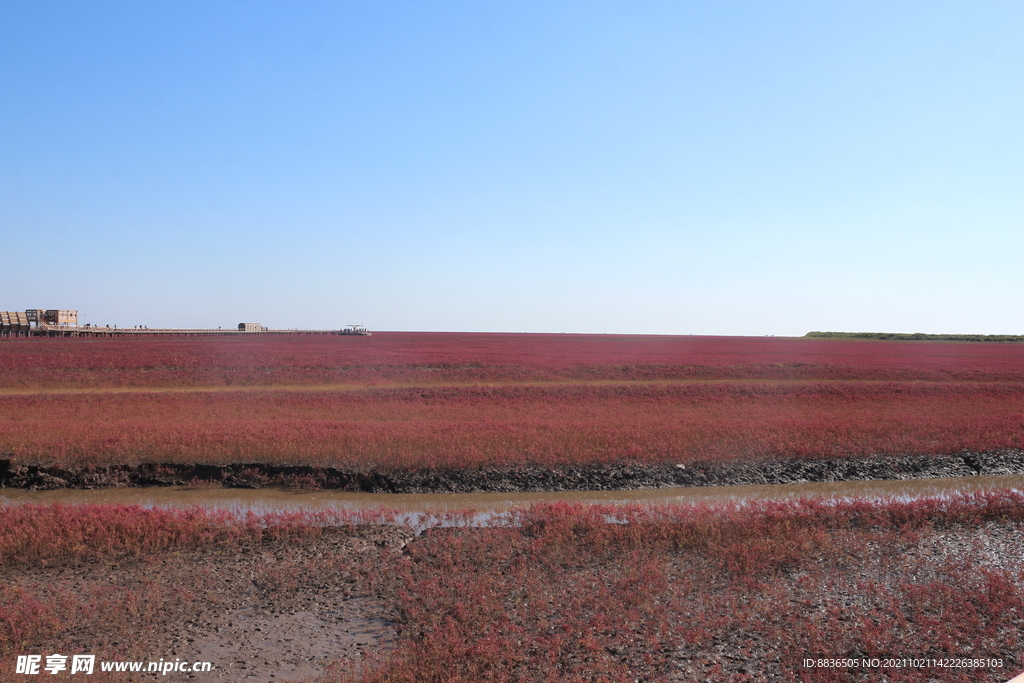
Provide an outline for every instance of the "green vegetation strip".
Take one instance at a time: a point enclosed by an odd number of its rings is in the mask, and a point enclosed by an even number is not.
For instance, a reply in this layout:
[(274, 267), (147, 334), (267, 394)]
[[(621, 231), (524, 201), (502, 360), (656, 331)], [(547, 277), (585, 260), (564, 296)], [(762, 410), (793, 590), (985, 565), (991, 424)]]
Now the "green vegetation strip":
[(895, 341), (943, 341), (966, 342), (1024, 342), (1024, 335), (991, 335), (969, 334), (941, 334), (907, 333), (857, 332), (834, 332), (812, 331), (806, 334), (804, 338), (825, 339), (857, 339)]

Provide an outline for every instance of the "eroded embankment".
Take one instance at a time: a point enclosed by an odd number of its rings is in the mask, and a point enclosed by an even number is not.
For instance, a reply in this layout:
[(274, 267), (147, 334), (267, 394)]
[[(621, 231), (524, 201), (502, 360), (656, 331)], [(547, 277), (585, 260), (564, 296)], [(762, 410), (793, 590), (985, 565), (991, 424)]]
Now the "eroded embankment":
[(0, 487), (40, 490), (69, 488), (144, 487), (204, 484), (235, 488), (259, 488), (265, 486), (288, 486), (382, 493), (431, 493), (592, 491), (676, 487), (788, 484), (809, 482), (897, 480), (988, 475), (1024, 474), (1024, 449), (986, 452), (817, 459), (796, 459), (679, 463), (620, 463), (554, 467), (523, 465), (461, 470), (361, 471), (341, 468), (243, 463), (223, 465), (149, 464), (80, 468), (25, 466), (11, 460), (0, 460)]

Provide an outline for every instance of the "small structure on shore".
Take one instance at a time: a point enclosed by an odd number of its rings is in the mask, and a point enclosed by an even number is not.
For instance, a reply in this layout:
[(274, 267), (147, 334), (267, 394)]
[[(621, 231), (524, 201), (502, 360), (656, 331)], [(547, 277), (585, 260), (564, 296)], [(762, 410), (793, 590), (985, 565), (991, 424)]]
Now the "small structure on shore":
[(260, 323), (241, 322), (234, 328), (218, 329), (182, 328), (151, 328), (141, 325), (130, 328), (120, 328), (116, 325), (99, 326), (90, 324), (78, 325), (78, 311), (63, 309), (30, 309), (25, 311), (0, 311), (0, 337), (144, 337), (175, 336), (181, 337), (255, 335), (323, 335), (372, 336), (366, 327), (361, 325), (349, 325), (342, 329), (271, 329)]
[(0, 336), (30, 336), (34, 331), (39, 330), (77, 328), (78, 324), (77, 310), (55, 309), (29, 309), (23, 312), (19, 311), (6, 311), (0, 312)]
[(30, 324), (27, 316), (25, 312), (6, 311), (0, 311), (0, 335), (5, 336), (28, 336), (30, 328)]

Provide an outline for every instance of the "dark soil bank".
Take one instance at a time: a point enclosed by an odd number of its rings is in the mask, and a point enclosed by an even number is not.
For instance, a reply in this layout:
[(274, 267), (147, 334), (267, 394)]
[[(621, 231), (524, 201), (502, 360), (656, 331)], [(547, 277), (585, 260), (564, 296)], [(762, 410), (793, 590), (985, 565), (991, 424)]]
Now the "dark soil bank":
[(896, 480), (989, 475), (1024, 474), (1024, 449), (992, 452), (839, 458), (823, 460), (792, 459), (731, 462), (657, 463), (653, 464), (629, 463), (551, 467), (525, 465), (465, 470), (444, 470), (368, 472), (325, 467), (267, 465), (258, 463), (222, 465), (151, 464), (82, 468), (23, 466), (12, 460), (0, 460), (0, 487), (36, 489), (168, 486), (204, 483), (236, 488), (258, 488), (266, 486), (290, 486), (384, 493), (436, 493), (576, 491), (620, 490), (682, 486), (756, 485), (838, 481)]

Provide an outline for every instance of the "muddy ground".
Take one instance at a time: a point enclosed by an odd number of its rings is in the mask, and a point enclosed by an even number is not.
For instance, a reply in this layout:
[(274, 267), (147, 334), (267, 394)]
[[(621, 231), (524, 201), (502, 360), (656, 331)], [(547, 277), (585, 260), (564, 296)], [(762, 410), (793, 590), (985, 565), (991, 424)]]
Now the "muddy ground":
[(839, 481), (891, 480), (1012, 474), (1024, 474), (1024, 449), (988, 452), (811, 459), (750, 460), (727, 462), (620, 463), (551, 467), (528, 465), (459, 470), (365, 471), (328, 467), (284, 466), (250, 463), (223, 465), (149, 464), (83, 468), (25, 466), (12, 459), (0, 459), (0, 487), (40, 490), (68, 488), (86, 489), (125, 486), (136, 487), (211, 484), (237, 488), (258, 488), (266, 486), (288, 486), (382, 493), (447, 493), (623, 490), (683, 486), (757, 485)]
[[(42, 584), (50, 591), (66, 590), (84, 596), (97, 584), (112, 587), (119, 601), (134, 593), (142, 598), (130, 621), (68, 619), (68, 629), (48, 644), (54, 651), (97, 653), (101, 659), (180, 659), (212, 662), (214, 670), (203, 674), (172, 673), (160, 679), (266, 683), (316, 680), (333, 663), (335, 670), (355, 672), (368, 657), (383, 657), (396, 643), (401, 598), (396, 595), (374, 596), (367, 587), (367, 565), (383, 571), (418, 541), (410, 530), (398, 527), (359, 527), (329, 530), (319, 539), (283, 542), (250, 542), (228, 548), (166, 553), (143, 561), (90, 563), (69, 567), (0, 569), (0, 581), (14, 586)], [(1024, 538), (1016, 525), (995, 523), (926, 534), (896, 558), (885, 554), (860, 564), (853, 579), (869, 581), (912, 580), (943, 565), (968, 558), (985, 568), (1018, 570), (1024, 553)], [(659, 652), (645, 652), (640, 643), (620, 655), (636, 662), (638, 680), (700, 681), (711, 671), (740, 680), (786, 680), (785, 666), (773, 644), (741, 630), (727, 629), (710, 648), (694, 649), (681, 640), (669, 656), (668, 670), (642, 663), (648, 655), (659, 661)], [(812, 615), (824, 608), (824, 601), (840, 599), (856, 605), (859, 594), (809, 595), (795, 582), (789, 587), (794, 613)], [(683, 556), (672, 571), (684, 577), (691, 569)], [(119, 675), (117, 680), (154, 680), (153, 675)], [(448, 528), (447, 534), (474, 534), (481, 530)], [(365, 562), (375, 552), (377, 561)]]
[[(12, 589), (46, 586), (45, 595), (69, 595), (86, 601), (86, 611), (65, 607), (60, 617), (65, 629), (48, 643), (35, 643), (50, 652), (97, 654), (97, 661), (210, 661), (214, 668), (210, 673), (189, 674), (172, 672), (161, 679), (259, 683), (318, 678), (331, 663), (350, 669), (360, 666), (367, 656), (380, 656), (395, 640), (396, 609), (369, 595), (365, 588), (367, 568), (385, 566), (387, 556), (399, 554), (414, 533), (404, 527), (364, 527), (326, 530), (320, 538), (304, 540), (245, 542), (237, 546), (164, 553), (140, 561), (94, 562), (68, 567), (0, 568), (0, 582)], [(137, 680), (153, 680), (153, 674), (142, 674)], [(118, 680), (134, 680), (129, 674), (119, 674)]]
[[(855, 587), (865, 583), (895, 584), (909, 582), (926, 584), (936, 579), (944, 567), (970, 563), (979, 570), (1007, 571), (1018, 577), (1024, 557), (1024, 538), (1017, 524), (989, 523), (976, 526), (957, 527), (925, 534), (894, 556), (883, 552), (867, 552), (854, 567), (838, 575), (831, 591), (809, 593), (796, 576), (778, 580), (777, 588), (789, 598), (788, 613), (812, 620), (825, 613), (829, 605), (844, 604), (839, 620), (857, 620), (865, 607), (864, 595)], [(726, 678), (739, 681), (791, 681), (792, 676), (786, 672), (799, 667), (792, 659), (785, 661), (776, 648), (759, 633), (725, 629), (710, 647), (697, 649), (682, 642), (672, 653), (671, 671), (667, 680), (677, 683), (705, 680), (709, 672), (718, 671)], [(995, 648), (990, 652), (966, 652), (961, 656), (992, 657), (1004, 660), (1004, 669), (969, 671), (951, 675), (948, 671), (917, 669), (919, 676), (899, 679), (930, 681), (944, 680), (1005, 681), (1020, 673), (1020, 652)], [(838, 679), (857, 683), (892, 680), (879, 670), (843, 673)], [(847, 656), (829, 649), (826, 643), (822, 651), (804, 653), (812, 658)], [(808, 680), (838, 680), (819, 673), (817, 677), (808, 674)], [(681, 577), (688, 571), (684, 563), (677, 563), (675, 569)], [(908, 656), (904, 653), (889, 653), (895, 656)]]

